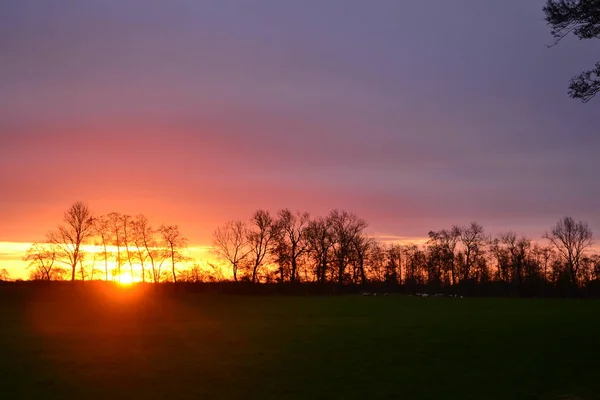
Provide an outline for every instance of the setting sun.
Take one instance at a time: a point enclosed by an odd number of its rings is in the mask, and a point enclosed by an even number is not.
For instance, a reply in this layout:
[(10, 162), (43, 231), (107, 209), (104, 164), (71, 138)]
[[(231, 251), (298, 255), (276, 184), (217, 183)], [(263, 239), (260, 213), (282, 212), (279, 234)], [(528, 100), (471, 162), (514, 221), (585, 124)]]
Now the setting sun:
[(136, 281), (130, 272), (122, 272), (121, 274), (114, 276), (114, 279), (118, 284), (123, 285), (131, 285)]

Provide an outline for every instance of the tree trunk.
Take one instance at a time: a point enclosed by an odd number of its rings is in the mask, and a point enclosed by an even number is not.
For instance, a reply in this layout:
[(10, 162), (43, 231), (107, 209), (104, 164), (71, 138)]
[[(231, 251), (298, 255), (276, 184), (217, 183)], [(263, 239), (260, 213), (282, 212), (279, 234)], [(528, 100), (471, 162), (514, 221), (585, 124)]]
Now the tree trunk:
[(71, 281), (74, 282), (75, 280), (75, 278), (77, 263), (79, 257), (78, 256), (78, 247), (76, 247), (73, 254), (73, 258), (72, 273)]
[[(117, 243), (117, 261), (116, 259), (117, 265), (117, 271), (119, 282), (121, 282), (121, 266), (120, 247), (120, 243)], [(114, 274), (113, 276), (113, 281), (114, 279)]]
[(321, 267), (320, 271), (321, 275), (320, 279), (321, 283), (325, 283), (326, 282), (326, 278), (327, 260), (324, 258), (322, 258), (321, 261)]
[(103, 239), (104, 254), (105, 268), (105, 281), (108, 281), (108, 256), (106, 244)]
[(142, 254), (138, 245), (136, 244), (138, 255), (140, 261), (142, 277), (142, 283), (145, 283), (145, 264), (143, 259), (142, 258)]
[(470, 252), (471, 251), (467, 250), (465, 261), (464, 273), (463, 278), (464, 280), (468, 280), (470, 273)]
[(177, 283), (175, 267), (174, 254), (174, 249), (172, 244), (171, 246), (171, 251), (172, 267), (172, 271), (174, 283)]
[(80, 259), (79, 266), (80, 264), (81, 278), (82, 282), (86, 281), (85, 280), (85, 272), (81, 261)]
[(291, 270), (290, 281), (294, 282), (296, 280), (297, 266), (297, 262), (295, 257), (293, 256), (291, 259)]
[(359, 267), (361, 279), (362, 285), (365, 285), (366, 283), (366, 275), (364, 267), (364, 261), (361, 259), (359, 263)]
[(342, 260), (339, 260), (338, 263), (338, 283), (340, 286), (343, 285), (345, 268)]
[(256, 277), (257, 273), (258, 265), (255, 264), (253, 268), (252, 277), (252, 283), (255, 283), (256, 281)]
[(569, 272), (571, 279), (571, 281), (574, 288), (578, 287), (577, 278), (577, 272), (575, 267), (574, 267), (572, 262), (569, 262), (568, 266), (569, 268)]
[(399, 257), (398, 262), (398, 266), (397, 281), (400, 286), (402, 285), (402, 261)]

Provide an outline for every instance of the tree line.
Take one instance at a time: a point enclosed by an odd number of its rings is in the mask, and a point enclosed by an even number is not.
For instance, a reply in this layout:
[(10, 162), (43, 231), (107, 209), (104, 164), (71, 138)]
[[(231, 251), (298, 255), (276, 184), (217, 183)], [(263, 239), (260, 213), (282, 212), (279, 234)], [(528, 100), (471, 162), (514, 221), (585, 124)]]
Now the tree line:
[[(540, 295), (557, 288), (573, 290), (589, 287), (600, 287), (600, 255), (592, 252), (593, 234), (587, 223), (568, 217), (562, 218), (544, 234), (544, 244), (510, 231), (491, 237), (478, 222), (429, 232), (425, 244), (390, 243), (367, 234), (368, 223), (353, 213), (335, 209), (325, 216), (312, 217), (306, 212), (283, 209), (274, 214), (266, 210), (256, 210), (248, 220), (233, 220), (220, 225), (213, 233), (212, 254), (216, 262), (197, 262), (186, 255), (187, 240), (176, 225), (160, 225), (155, 229), (144, 215), (132, 216), (115, 212), (94, 217), (86, 204), (77, 201), (64, 213), (63, 222), (57, 229), (48, 233), (45, 243), (34, 243), (23, 258), (29, 263), (30, 278), (38, 280), (87, 279), (113, 280), (127, 272), (141, 282), (203, 282), (227, 281), (257, 283), (308, 283), (347, 286), (384, 285), (388, 288), (411, 291), (450, 292), (477, 287), (513, 295)], [(95, 246), (93, 253), (85, 249), (90, 245)]]
[(424, 288), (430, 291), (442, 292), (457, 287), (498, 284), (509, 294), (534, 294), (549, 286), (577, 288), (600, 282), (600, 255), (592, 253), (593, 234), (587, 223), (568, 217), (560, 219), (544, 236), (546, 243), (540, 244), (527, 237), (508, 232), (491, 237), (478, 222), (429, 232), (425, 245), (388, 243), (366, 234), (367, 222), (352, 213), (335, 209), (325, 217), (310, 218), (309, 214), (282, 209), (274, 217), (266, 210), (256, 210), (249, 222), (231, 220), (214, 231), (213, 252), (231, 269), (234, 280), (246, 280), (252, 282), (308, 282), (362, 285), (376, 283), (394, 287)]
[[(123, 271), (127, 271), (133, 280), (138, 274), (141, 282), (151, 282), (158, 283), (170, 278), (177, 283), (178, 274), (176, 266), (188, 260), (183, 253), (187, 245), (187, 239), (181, 234), (177, 225), (161, 225), (155, 229), (144, 215), (140, 214), (134, 217), (116, 211), (105, 215), (94, 216), (88, 206), (82, 202), (76, 202), (63, 214), (63, 222), (55, 230), (48, 232), (44, 243), (34, 243), (27, 251), (23, 259), (28, 265), (30, 279), (39, 280), (89, 279), (118, 280), (123, 276)], [(85, 246), (91, 246), (98, 251), (86, 251)], [(139, 275), (134, 265), (141, 269)]]

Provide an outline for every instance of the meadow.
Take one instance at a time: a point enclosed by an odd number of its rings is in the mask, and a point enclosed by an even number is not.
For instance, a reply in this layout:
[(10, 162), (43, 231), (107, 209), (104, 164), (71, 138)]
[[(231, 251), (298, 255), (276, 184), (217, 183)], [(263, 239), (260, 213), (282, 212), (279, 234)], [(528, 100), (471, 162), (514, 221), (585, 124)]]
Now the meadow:
[(229, 399), (233, 398), (288, 399), (346, 398), (353, 399), (397, 398), (411, 399), (600, 399), (599, 324), (600, 302), (593, 300), (524, 299), (426, 298), (399, 296), (245, 296), (190, 293), (182, 291), (154, 291), (151, 287), (77, 286), (56, 285), (40, 286), (8, 284), (0, 286), (0, 399)]

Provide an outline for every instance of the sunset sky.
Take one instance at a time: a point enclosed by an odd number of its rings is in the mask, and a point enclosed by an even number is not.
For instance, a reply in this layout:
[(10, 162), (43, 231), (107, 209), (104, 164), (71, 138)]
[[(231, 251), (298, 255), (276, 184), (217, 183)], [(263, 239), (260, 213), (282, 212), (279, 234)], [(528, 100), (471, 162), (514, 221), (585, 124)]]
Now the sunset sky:
[(371, 234), (422, 238), (428, 231), (476, 220), (492, 233), (510, 229), (537, 238), (563, 215), (585, 220), (599, 233), (600, 98), (585, 105), (566, 95), (569, 78), (594, 64), (600, 53), (598, 43), (569, 38), (549, 49), (553, 40), (543, 18), (543, 1), (443, 0), (404, 2), (395, 0), (213, 1), (107, 0), (103, 1), (3, 0), (0, 4), (0, 243), (42, 241), (46, 232), (57, 225), (64, 210), (76, 200), (86, 201), (95, 212), (145, 213), (153, 223), (177, 223), (193, 245), (207, 245), (216, 226), (229, 219), (246, 219), (257, 207), (275, 211), (283, 206), (323, 215), (333, 208), (349, 209), (368, 220)]

